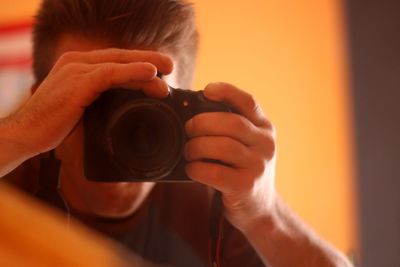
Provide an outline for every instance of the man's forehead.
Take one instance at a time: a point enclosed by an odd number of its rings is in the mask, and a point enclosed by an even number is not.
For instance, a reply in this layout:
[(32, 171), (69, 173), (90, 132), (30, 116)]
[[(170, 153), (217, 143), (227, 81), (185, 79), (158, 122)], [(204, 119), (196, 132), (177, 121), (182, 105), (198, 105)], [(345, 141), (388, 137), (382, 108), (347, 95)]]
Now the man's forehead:
[(167, 49), (159, 48), (143, 47), (133, 44), (128, 47), (123, 46), (119, 45), (114, 42), (111, 42), (104, 39), (91, 37), (87, 37), (77, 34), (72, 34), (70, 33), (66, 34), (62, 34), (58, 39), (55, 49), (55, 62), (63, 53), (71, 51), (80, 51), (82, 52), (109, 48), (113, 47), (114, 48), (139, 49), (140, 50), (150, 50), (162, 52), (168, 54), (171, 56), (173, 55), (166, 50)]
[(60, 56), (66, 52), (71, 51), (88, 51), (107, 48), (111, 47), (111, 44), (105, 41), (101, 41), (97, 39), (79, 36), (79, 35), (68, 34), (64, 34), (60, 36), (60, 37), (56, 45), (55, 52), (55, 60), (57, 60)]
[[(82, 52), (116, 47), (116, 45), (112, 43), (107, 41), (94, 38), (86, 37), (80, 35), (68, 34), (63, 34), (59, 38), (55, 48), (54, 59), (51, 65), (55, 65), (54, 64), (62, 54), (71, 51), (78, 51)], [(182, 87), (179, 83), (176, 75), (176, 71), (173, 71), (170, 75), (164, 76), (163, 75), (163, 79), (169, 84), (174, 87)], [(169, 54), (172, 58), (176, 66), (177, 62), (172, 54), (167, 52), (162, 49), (142, 48), (136, 47), (132, 43), (131, 49), (156, 50), (168, 54)]]

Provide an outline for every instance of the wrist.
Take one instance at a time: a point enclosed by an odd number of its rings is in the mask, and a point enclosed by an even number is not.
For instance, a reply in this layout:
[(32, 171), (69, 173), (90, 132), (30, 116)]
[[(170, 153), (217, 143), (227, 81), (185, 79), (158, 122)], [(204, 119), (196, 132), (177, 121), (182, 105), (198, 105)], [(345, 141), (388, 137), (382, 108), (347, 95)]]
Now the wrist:
[(3, 151), (0, 154), (0, 177), (1, 177), (10, 172), (20, 164), (29, 158), (35, 155), (32, 149), (27, 146), (24, 141), (25, 140), (21, 133), (26, 133), (26, 131), (17, 131), (16, 127), (17, 123), (15, 122), (13, 118), (9, 117), (8, 118), (0, 120), (0, 151)]
[(274, 195), (271, 199), (268, 204), (265, 204), (262, 208), (258, 209), (255, 213), (248, 216), (248, 220), (242, 230), (246, 237), (251, 238), (255, 236), (258, 236), (261, 232), (269, 236), (274, 234), (277, 230), (283, 227), (284, 222), (283, 218), (281, 218), (279, 210), (279, 199), (275, 192)]
[(267, 195), (263, 195), (263, 197), (245, 196), (236, 197), (228, 196), (224, 196), (225, 216), (229, 222), (238, 229), (248, 238), (255, 235), (259, 235), (262, 229), (263, 234), (272, 233), (275, 231), (280, 224), (281, 218), (279, 210), (279, 199), (276, 192), (271, 190)]

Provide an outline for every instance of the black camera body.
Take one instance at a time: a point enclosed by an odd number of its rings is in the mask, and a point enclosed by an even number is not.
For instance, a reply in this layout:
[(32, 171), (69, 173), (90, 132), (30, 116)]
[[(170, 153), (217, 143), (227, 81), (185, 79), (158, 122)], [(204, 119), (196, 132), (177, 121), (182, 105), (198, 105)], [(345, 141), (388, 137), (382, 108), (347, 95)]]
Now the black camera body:
[(192, 181), (186, 176), (185, 169), (186, 161), (183, 155), (184, 146), (188, 138), (184, 129), (185, 123), (195, 115), (204, 112), (231, 112), (230, 108), (224, 104), (207, 100), (202, 92), (170, 88), (170, 94), (165, 98), (160, 100), (147, 97), (141, 90), (111, 89), (101, 94), (98, 99), (86, 108), (84, 115), (84, 173), (89, 180), (103, 182), (133, 181), (140, 182), (152, 181), (163, 182)]

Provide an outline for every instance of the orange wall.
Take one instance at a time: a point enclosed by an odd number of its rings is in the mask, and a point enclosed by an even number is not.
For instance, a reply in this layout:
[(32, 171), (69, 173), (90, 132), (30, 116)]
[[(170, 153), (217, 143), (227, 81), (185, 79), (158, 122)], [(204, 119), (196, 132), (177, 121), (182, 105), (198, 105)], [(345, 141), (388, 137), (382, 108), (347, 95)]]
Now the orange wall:
[(260, 0), (238, 1), (229, 1), (198, 0), (198, 17), (202, 40), (197, 75), (196, 88), (201, 88), (209, 81), (229, 81), (253, 93), (261, 103), (264, 110), (277, 127), (278, 145), (277, 188), (293, 209), (324, 237), (346, 252), (353, 249), (355, 244), (353, 182), (350, 105), (346, 80), (346, 72), (341, 3), (336, 0), (308, 0), (298, 1), (292, 0), (270, 1)]
[(40, 2), (39, 0), (0, 0), (0, 25), (5, 24), (11, 23), (15, 22), (32, 20), (32, 17), (37, 7)]
[[(254, 94), (277, 127), (278, 141), (277, 188), (295, 211), (320, 234), (345, 252), (354, 249), (356, 239), (354, 226), (355, 218), (354, 214), (353, 155), (351, 140), (352, 135), (348, 90), (346, 82), (346, 72), (341, 3), (339, 0), (307, 0), (299, 1), (291, 0), (271, 1), (259, 0), (239, 1), (197, 0), (198, 19), (201, 35), (201, 44), (195, 88), (200, 89), (211, 81), (227, 81), (245, 89)], [(1, 0), (0, 5), (0, 24), (14, 21), (30, 19), (39, 0)]]

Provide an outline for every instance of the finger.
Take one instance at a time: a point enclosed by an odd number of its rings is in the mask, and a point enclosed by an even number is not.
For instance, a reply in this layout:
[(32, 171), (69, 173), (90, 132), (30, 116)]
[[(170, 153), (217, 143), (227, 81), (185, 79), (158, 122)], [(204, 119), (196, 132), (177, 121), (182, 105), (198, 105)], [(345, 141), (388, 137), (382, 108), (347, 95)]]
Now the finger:
[(239, 111), (240, 115), (241, 114), (251, 121), (254, 125), (259, 126), (272, 126), (265, 116), (261, 108), (252, 95), (232, 85), (225, 83), (210, 83), (204, 90), (204, 94), (207, 98), (211, 100), (220, 102), (224, 102)]
[(129, 82), (119, 85), (121, 88), (137, 90), (139, 89), (143, 91), (146, 95), (152, 98), (156, 98), (160, 99), (165, 97), (168, 95), (169, 89), (169, 88), (165, 81), (159, 78), (154, 78), (153, 80), (140, 82), (141, 81), (137, 81)]
[(245, 146), (241, 143), (231, 138), (226, 137), (208, 136), (204, 136), (202, 137), (198, 137), (191, 139), (186, 143), (185, 148), (185, 153), (184, 153), (186, 160), (191, 161), (197, 161), (207, 159), (216, 160), (236, 168), (244, 168), (248, 166), (251, 161), (252, 157), (250, 150)]
[(213, 136), (226, 136), (234, 139), (248, 146), (254, 145), (258, 143), (261, 136), (260, 130), (248, 120), (242, 116), (234, 113), (213, 112), (211, 113), (200, 113), (187, 122), (185, 126), (186, 132), (189, 137), (194, 137), (210, 135)]
[[(152, 64), (140, 62), (140, 63), (121, 64), (113, 63), (106, 63), (93, 65), (81, 64), (69, 64), (66, 72), (70, 68), (79, 68), (74, 65), (81, 65), (85, 66), (85, 70), (81, 70), (83, 79), (78, 85), (86, 90), (77, 92), (81, 98), (81, 104), (85, 107), (88, 105), (103, 92), (108, 89), (118, 87), (123, 84), (132, 86), (132, 89), (141, 89), (146, 95), (164, 97), (168, 94), (168, 87), (165, 82), (156, 77), (156, 69)], [(60, 73), (61, 76), (64, 73)]]
[(57, 71), (63, 66), (70, 63), (84, 63), (89, 64), (112, 63), (117, 63), (126, 64), (136, 62), (147, 62), (152, 64), (156, 67), (158, 71), (165, 75), (171, 73), (173, 68), (173, 64), (172, 59), (168, 56), (159, 52), (155, 51), (134, 50), (111, 48), (107, 49), (97, 50), (81, 52), (77, 51), (72, 51), (64, 53), (58, 60), (54, 66), (52, 72)]
[(234, 169), (224, 165), (206, 162), (199, 161), (195, 161), (187, 164), (185, 168), (187, 175), (193, 180), (198, 182), (209, 186), (215, 188), (215, 189), (224, 193), (235, 192), (236, 182), (240, 173)]
[(160, 98), (167, 96), (169, 92), (169, 88), (165, 81), (156, 76), (157, 72), (156, 68), (152, 64), (144, 62), (137, 62), (135, 63), (125, 64), (111, 63), (107, 63), (91, 65), (86, 64), (86, 71), (88, 76), (89, 82), (100, 88), (100, 92), (111, 87), (119, 87), (129, 89), (142, 90), (147, 95), (151, 97)]
[(99, 88), (100, 90), (104, 90), (111, 87), (116, 87), (122, 84), (125, 84), (131, 82), (140, 81), (140, 82), (153, 80), (156, 76), (157, 70), (155, 66), (149, 63), (139, 62), (134, 63), (125, 64), (113, 63), (105, 63), (93, 65), (88, 65), (88, 69), (90, 69), (87, 74), (88, 78), (91, 79), (93, 86)]

